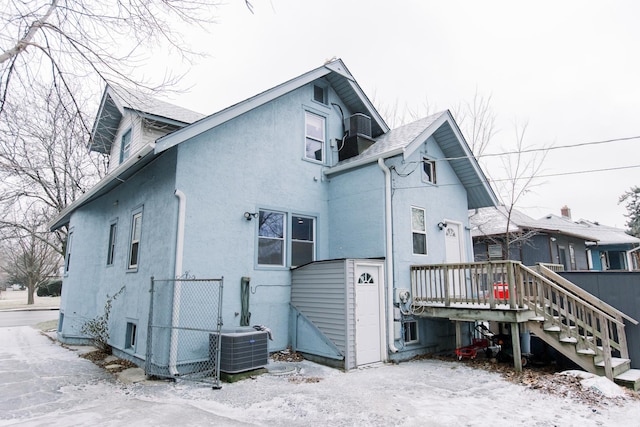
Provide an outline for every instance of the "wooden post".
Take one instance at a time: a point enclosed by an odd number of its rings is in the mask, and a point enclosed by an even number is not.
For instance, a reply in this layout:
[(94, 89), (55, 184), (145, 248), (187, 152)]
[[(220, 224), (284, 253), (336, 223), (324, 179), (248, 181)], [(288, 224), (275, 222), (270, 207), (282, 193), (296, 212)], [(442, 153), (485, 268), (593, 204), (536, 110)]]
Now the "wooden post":
[(450, 305), (450, 294), (449, 271), (447, 266), (446, 265), (443, 267), (444, 277), (444, 285), (445, 307), (449, 307)]
[(604, 315), (600, 314), (599, 319), (600, 326), (602, 337), (602, 347), (604, 362), (605, 375), (609, 380), (613, 381), (613, 375), (612, 360), (609, 331), (609, 325)]
[(458, 348), (462, 347), (462, 339), (461, 326), (461, 322), (459, 321), (454, 321), (455, 325), (456, 341), (456, 348)]
[(514, 323), (509, 324), (511, 325), (512, 347), (514, 363), (514, 367), (517, 372), (522, 372), (523, 368), (522, 359), (522, 355), (520, 345), (519, 327), (518, 323)]
[(516, 292), (517, 286), (515, 282), (515, 277), (514, 273), (515, 263), (509, 262), (507, 265), (508, 270), (507, 271), (507, 277), (508, 287), (507, 287), (509, 294), (508, 301), (509, 299), (509, 306), (512, 310), (517, 308), (516, 297)]

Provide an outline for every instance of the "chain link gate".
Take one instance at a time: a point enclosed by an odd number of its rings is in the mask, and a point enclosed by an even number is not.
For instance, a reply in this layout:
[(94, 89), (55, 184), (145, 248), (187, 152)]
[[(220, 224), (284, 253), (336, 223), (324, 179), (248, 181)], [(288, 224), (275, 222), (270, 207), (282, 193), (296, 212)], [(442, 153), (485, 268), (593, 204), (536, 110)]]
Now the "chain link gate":
[(223, 279), (206, 279), (184, 278), (159, 280), (151, 278), (149, 315), (145, 367), (145, 375), (156, 377), (191, 380), (209, 383), (215, 388), (220, 388), (220, 342), (222, 322), (221, 311), (223, 288)]

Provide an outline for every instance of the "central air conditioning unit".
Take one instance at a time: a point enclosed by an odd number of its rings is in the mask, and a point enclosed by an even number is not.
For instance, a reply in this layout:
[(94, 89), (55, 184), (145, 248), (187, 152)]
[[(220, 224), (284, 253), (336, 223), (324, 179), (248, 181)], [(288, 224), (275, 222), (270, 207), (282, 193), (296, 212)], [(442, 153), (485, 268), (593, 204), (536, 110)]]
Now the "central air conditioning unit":
[(339, 161), (341, 161), (358, 155), (371, 146), (375, 142), (372, 138), (371, 123), (371, 117), (361, 113), (356, 113), (345, 119), (345, 128), (348, 132), (343, 145), (339, 151)]
[[(224, 329), (219, 333), (220, 337), (220, 371), (231, 374), (258, 369), (264, 367), (268, 364), (268, 331), (259, 331), (251, 327), (240, 327), (242, 328)], [(210, 334), (210, 352), (214, 352), (216, 347), (216, 341), (218, 338), (218, 333)], [(214, 355), (211, 353), (212, 361)]]

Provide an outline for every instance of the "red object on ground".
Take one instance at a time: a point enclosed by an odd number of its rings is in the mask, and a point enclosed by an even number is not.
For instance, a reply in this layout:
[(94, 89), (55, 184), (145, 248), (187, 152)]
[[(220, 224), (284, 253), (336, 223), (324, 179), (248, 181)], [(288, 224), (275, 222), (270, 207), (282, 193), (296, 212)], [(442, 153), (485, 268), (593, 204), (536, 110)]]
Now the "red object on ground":
[(508, 300), (509, 298), (509, 285), (505, 283), (497, 283), (493, 285), (494, 298), (497, 299), (504, 300)]

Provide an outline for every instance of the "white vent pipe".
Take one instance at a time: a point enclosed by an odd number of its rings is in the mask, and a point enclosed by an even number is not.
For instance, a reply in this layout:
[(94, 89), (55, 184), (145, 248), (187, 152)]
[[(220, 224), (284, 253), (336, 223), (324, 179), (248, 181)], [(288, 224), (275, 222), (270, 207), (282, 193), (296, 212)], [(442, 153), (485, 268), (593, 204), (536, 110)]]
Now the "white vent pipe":
[[(174, 286), (172, 312), (169, 363), (169, 370), (171, 375), (175, 376), (179, 375), (177, 368), (178, 342), (178, 332), (176, 328), (178, 324), (180, 315), (181, 283), (179, 280), (176, 280)], [(182, 267), (184, 244), (185, 218), (186, 204), (186, 195), (181, 191), (176, 188), (175, 195), (179, 200), (178, 211), (178, 223), (176, 241), (175, 263), (174, 276), (177, 279), (182, 275)]]

